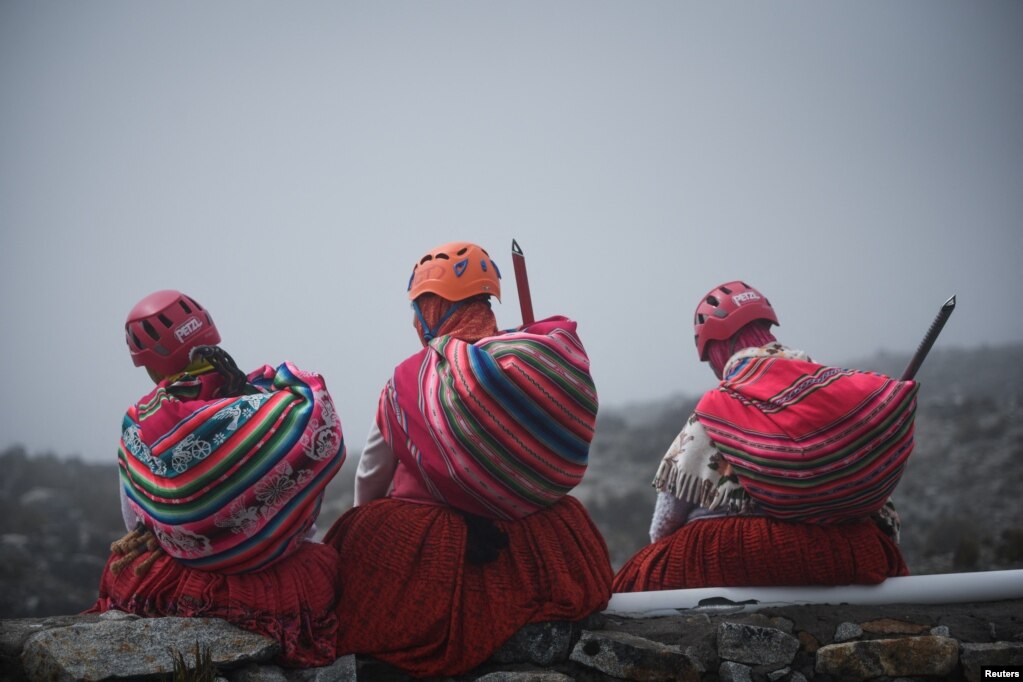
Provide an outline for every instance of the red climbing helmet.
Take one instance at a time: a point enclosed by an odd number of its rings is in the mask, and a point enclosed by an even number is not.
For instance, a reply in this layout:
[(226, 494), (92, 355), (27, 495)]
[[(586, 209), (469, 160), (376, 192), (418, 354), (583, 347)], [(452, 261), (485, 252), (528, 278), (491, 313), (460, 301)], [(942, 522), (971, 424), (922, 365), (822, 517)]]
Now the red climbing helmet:
[(148, 295), (136, 304), (129, 314), (125, 326), (126, 340), (135, 366), (143, 366), (161, 376), (168, 376), (184, 370), (189, 362), (189, 351), (197, 345), (214, 345), (220, 342), (220, 335), (208, 312), (193, 299), (176, 290), (161, 290)]
[(731, 281), (714, 288), (703, 297), (697, 307), (694, 318), (695, 340), (700, 360), (706, 361), (706, 344), (712, 340), (724, 340), (729, 338), (747, 324), (755, 320), (762, 319), (777, 325), (778, 321), (773, 308), (767, 299), (760, 292), (741, 281)]
[(479, 294), (493, 295), (500, 301), (500, 272), (486, 251), (479, 246), (468, 242), (452, 242), (433, 249), (419, 259), (414, 268), (408, 284), (409, 299), (414, 300), (423, 293), (433, 293), (453, 302), (463, 300)]

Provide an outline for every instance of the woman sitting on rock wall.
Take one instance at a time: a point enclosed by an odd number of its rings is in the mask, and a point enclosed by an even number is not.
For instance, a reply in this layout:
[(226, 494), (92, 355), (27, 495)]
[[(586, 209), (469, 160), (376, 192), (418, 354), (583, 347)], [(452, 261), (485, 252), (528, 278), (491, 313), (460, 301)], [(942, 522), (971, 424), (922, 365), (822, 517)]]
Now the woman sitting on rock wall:
[(130, 312), (125, 327), (128, 347), (135, 365), (145, 367), (157, 387), (129, 408), (124, 416), (118, 457), (123, 515), (129, 534), (116, 543), (102, 577), (94, 613), (114, 609), (145, 616), (218, 617), (281, 642), (280, 662), (298, 666), (319, 666), (335, 661), (337, 553), (332, 547), (310, 541), (324, 489), (346, 459), (341, 424), (322, 378), (285, 363), (275, 367), (265, 366), (245, 376), (219, 346), (220, 336), (207, 309), (179, 291), (163, 290), (145, 297)]
[(695, 314), (695, 340), (700, 361), (707, 361), (722, 383), (704, 395), (661, 461), (653, 483), (658, 493), (650, 530), (651, 541), (620, 569), (614, 580), (614, 592), (642, 591), (717, 586), (777, 586), (873, 584), (908, 572), (897, 544), (898, 520), (889, 499), (912, 449), (917, 385), (873, 373), (823, 366), (812, 362), (804, 352), (779, 345), (769, 328), (778, 321), (770, 302), (755, 289), (737, 281), (718, 286), (701, 299)]
[(595, 422), (598, 401), (589, 371), (589, 361), (571, 320), (555, 316), (506, 333), (499, 333), (489, 299), (501, 296), (498, 268), (483, 249), (471, 243), (451, 243), (430, 250), (415, 265), (407, 288), (422, 349), (398, 365), (381, 393), (377, 415), (357, 470), (354, 507), (337, 521), (324, 539), (340, 553), (339, 652), (370, 655), (418, 677), (456, 675), (483, 663), (522, 626), (535, 622), (580, 619), (605, 607), (610, 595), (612, 572), (605, 542), (581, 504), (567, 493), (583, 478)]

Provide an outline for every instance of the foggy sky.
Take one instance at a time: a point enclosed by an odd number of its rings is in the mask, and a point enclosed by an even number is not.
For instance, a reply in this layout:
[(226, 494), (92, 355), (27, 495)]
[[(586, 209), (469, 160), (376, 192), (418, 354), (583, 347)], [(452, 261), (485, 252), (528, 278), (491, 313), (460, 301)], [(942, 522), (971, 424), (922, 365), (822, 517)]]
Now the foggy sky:
[(504, 296), (495, 309), (502, 328), (520, 323), (508, 248), (515, 237), (526, 251), (535, 312), (574, 317), (589, 353), (602, 405), (612, 406), (707, 390), (714, 377), (695, 357), (691, 324), (696, 302), (710, 287), (738, 277), (763, 290), (779, 312), (778, 339), (837, 365), (883, 350), (912, 352), (944, 299), (957, 293), (959, 306), (938, 344), (967, 347), (1020, 341), (1023, 237), (1023, 4), (1016, 2), (300, 2), (48, 2), (9, 0), (0, 4), (0, 309), (6, 385), (0, 401), (0, 444), (113, 461), (123, 410), (152, 386), (126, 353), (122, 323), (135, 301), (158, 288), (181, 288), (211, 310), (227, 348), (246, 369), (287, 360), (323, 374), (339, 408), (350, 449), (361, 449), (382, 385), (396, 363), (419, 348), (405, 292), (412, 264), (426, 249), (451, 240), (471, 240), (487, 247), (503, 272)]

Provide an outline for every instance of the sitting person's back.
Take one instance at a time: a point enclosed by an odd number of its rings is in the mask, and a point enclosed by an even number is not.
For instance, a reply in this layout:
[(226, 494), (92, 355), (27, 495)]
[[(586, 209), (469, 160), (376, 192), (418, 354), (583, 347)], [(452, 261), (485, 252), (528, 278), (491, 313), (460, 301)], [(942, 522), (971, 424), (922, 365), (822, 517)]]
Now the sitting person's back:
[(762, 294), (742, 282), (729, 282), (710, 291), (698, 305), (694, 322), (699, 359), (708, 362), (721, 383), (702, 397), (695, 411), (661, 460), (653, 482), (658, 494), (650, 531), (651, 542), (621, 567), (613, 585), (616, 592), (722, 586), (871, 584), (909, 572), (898, 549), (898, 519), (890, 498), (912, 449), (917, 386), (878, 374), (817, 365), (803, 352), (780, 345), (769, 328), (778, 322), (773, 308)]
[(337, 521), (325, 538), (344, 558), (338, 580), (346, 592), (339, 610), (339, 653), (369, 654), (417, 676), (455, 675), (481, 664), (521, 627), (532, 622), (580, 619), (604, 607), (610, 596), (611, 569), (605, 543), (582, 505), (567, 493), (582, 479), (595, 423), (597, 400), (586, 355), (572, 321), (555, 317), (506, 333), (499, 332), (488, 297), (500, 297), (499, 273), (491, 258), (477, 245), (455, 242), (434, 249), (417, 262), (408, 288), (422, 349), (398, 365), (381, 394), (378, 409), (356, 476), (356, 506)]
[(295, 665), (323, 665), (335, 659), (334, 582), (338, 555), (332, 548), (310, 541), (324, 489), (346, 458), (341, 426), (322, 378), (285, 363), (275, 367), (265, 366), (246, 375), (218, 344), (221, 338), (207, 310), (182, 293), (168, 290), (154, 293), (136, 304), (126, 323), (127, 342), (135, 364), (146, 368), (157, 387), (126, 410), (118, 458), (122, 509), (128, 534), (114, 545), (93, 611), (117, 609), (148, 616), (216, 616), (278, 640), (282, 646), (281, 662)]

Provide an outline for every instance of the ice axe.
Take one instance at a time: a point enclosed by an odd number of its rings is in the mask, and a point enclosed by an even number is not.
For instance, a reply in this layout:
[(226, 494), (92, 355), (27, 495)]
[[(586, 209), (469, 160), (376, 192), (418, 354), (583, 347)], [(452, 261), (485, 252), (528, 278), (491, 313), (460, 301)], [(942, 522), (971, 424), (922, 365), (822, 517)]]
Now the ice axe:
[(902, 375), (901, 380), (906, 381), (913, 380), (919, 369), (956, 305), (956, 297), (954, 294), (943, 304)]
[(523, 325), (527, 325), (531, 324), (535, 321), (533, 311), (526, 267), (524, 255), (522, 249), (514, 238), (512, 241), (512, 260), (522, 318)]

